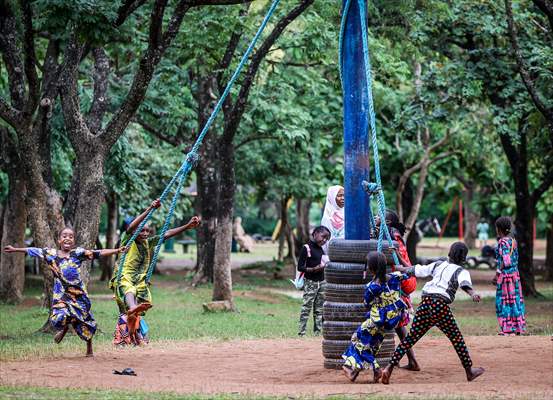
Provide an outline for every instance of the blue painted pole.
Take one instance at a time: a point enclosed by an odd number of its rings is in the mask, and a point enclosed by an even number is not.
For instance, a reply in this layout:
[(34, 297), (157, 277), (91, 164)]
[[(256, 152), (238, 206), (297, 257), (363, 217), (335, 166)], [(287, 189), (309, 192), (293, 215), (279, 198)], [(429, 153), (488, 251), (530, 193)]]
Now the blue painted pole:
[[(344, 177), (345, 199), (345, 238), (349, 240), (365, 240), (370, 238), (369, 216), (369, 198), (362, 188), (361, 181), (369, 179), (369, 161), (368, 98), (361, 32), (360, 10), (356, 1), (351, 1), (347, 14), (341, 46), (341, 64), (344, 106)], [(343, 0), (343, 11), (347, 1)]]

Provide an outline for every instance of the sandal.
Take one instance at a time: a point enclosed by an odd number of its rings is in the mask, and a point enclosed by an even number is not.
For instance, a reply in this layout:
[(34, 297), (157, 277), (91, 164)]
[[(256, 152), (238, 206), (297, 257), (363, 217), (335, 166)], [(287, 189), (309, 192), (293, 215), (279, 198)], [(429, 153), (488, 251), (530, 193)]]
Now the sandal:
[(137, 375), (133, 369), (131, 368), (126, 368), (121, 371), (113, 370), (113, 374), (120, 375), (137, 376)]

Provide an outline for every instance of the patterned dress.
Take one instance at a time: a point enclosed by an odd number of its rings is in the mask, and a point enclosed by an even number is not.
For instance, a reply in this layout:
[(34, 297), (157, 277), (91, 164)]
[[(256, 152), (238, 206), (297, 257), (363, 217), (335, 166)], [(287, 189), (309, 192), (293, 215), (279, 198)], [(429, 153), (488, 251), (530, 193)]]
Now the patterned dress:
[(380, 368), (376, 358), (384, 339), (385, 331), (396, 328), (398, 324), (402, 319), (403, 313), (407, 306), (401, 298), (400, 293), (400, 289), (401, 281), (409, 278), (408, 274), (403, 274), (398, 271), (388, 275), (388, 281), (384, 283), (379, 283), (372, 281), (368, 284), (365, 293), (365, 303), (369, 310), (367, 314), (367, 318), (358, 328), (351, 338), (351, 344), (341, 357), (345, 360), (344, 365), (354, 370), (368, 369), (372, 366), (374, 370)]
[(501, 332), (506, 334), (515, 333), (522, 333), (526, 332), (525, 307), (520, 281), (518, 267), (518, 250), (516, 241), (512, 238), (508, 237), (500, 238), (496, 251), (497, 270), (498, 276), (496, 294), (496, 312)]
[(64, 329), (68, 324), (72, 324), (73, 328), (80, 338), (86, 341), (91, 340), (95, 333), (96, 329), (96, 322), (91, 311), (91, 303), (87, 293), (86, 288), (81, 278), (81, 263), (86, 260), (90, 260), (99, 257), (100, 252), (78, 248), (71, 250), (68, 257), (62, 257), (58, 256), (57, 250), (49, 248), (28, 248), (27, 252), (29, 256), (43, 258), (51, 266), (57, 267), (60, 272), (60, 276), (55, 276), (53, 289), (52, 312), (50, 318), (50, 322), (55, 329), (60, 330)]

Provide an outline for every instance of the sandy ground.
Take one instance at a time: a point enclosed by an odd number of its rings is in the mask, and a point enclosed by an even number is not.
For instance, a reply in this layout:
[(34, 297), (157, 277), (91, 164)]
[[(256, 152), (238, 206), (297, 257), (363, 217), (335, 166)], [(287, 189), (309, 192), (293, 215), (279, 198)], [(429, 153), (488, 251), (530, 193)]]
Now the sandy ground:
[[(480, 336), (467, 339), (475, 365), (485, 367), (487, 372), (476, 381), (468, 383), (454, 351), (445, 337), (426, 337), (415, 347), (423, 372), (411, 372), (395, 369), (390, 386), (367, 384), (370, 374), (361, 375), (355, 384), (348, 383), (340, 371), (322, 369), (321, 339), (260, 340), (219, 342), (184, 342), (166, 345), (159, 343), (146, 348), (117, 349), (107, 352), (99, 352), (91, 359), (77, 356), (47, 360), (5, 362), (0, 365), (0, 383), (6, 385), (25, 385), (55, 387), (101, 388), (210, 394), (229, 393), (298, 396), (322, 396), (344, 394), (390, 394), (414, 396), (456, 396), (484, 398), (494, 397), (504, 399), (517, 398), (553, 398), (553, 343), (549, 337), (516, 337)], [(138, 377), (112, 375), (112, 370), (133, 367)]]

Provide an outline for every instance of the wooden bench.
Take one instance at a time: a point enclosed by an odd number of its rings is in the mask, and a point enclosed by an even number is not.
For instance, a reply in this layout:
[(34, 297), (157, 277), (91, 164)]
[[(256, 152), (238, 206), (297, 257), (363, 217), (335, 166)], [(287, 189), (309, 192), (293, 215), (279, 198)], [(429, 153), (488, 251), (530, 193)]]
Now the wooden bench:
[(183, 248), (183, 253), (186, 254), (188, 253), (189, 247), (189, 246), (197, 244), (196, 243), (196, 241), (192, 239), (186, 239), (182, 240), (178, 240), (176, 243), (181, 244)]

